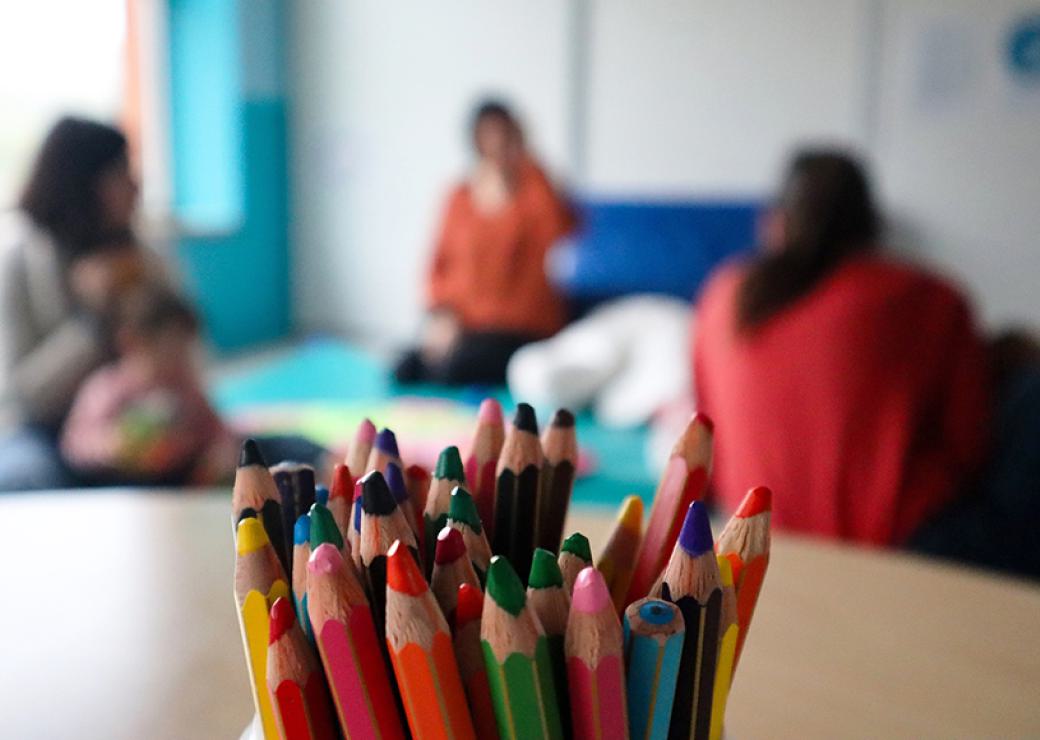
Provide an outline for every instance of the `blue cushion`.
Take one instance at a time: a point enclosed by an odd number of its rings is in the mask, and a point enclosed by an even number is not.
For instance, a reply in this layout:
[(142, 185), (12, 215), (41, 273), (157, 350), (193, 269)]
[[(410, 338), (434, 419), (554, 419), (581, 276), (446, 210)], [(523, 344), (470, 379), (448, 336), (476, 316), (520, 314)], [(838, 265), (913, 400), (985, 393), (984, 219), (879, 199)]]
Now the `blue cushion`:
[(731, 256), (750, 249), (754, 245), (756, 218), (763, 205), (757, 201), (612, 201), (589, 199), (578, 203), (581, 226), (571, 242), (563, 246), (556, 260), (555, 278), (570, 297), (580, 301), (599, 300), (640, 292), (667, 294), (689, 300), (695, 297), (703, 281), (716, 265)]

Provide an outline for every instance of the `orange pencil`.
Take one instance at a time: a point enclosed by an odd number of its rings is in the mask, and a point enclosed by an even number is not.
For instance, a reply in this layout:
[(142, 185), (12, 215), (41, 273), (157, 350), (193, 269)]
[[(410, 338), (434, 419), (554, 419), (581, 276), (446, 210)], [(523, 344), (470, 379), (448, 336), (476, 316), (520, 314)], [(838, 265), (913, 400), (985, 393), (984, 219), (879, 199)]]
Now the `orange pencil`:
[(333, 544), (325, 543), (315, 548), (308, 563), (308, 608), (318, 650), (325, 670), (340, 723), (346, 737), (373, 738), (392, 740), (405, 737), (384, 655), (380, 648), (371, 611), (359, 580), (349, 560), (345, 560)]
[(267, 681), (271, 699), (282, 740), (336, 740), (338, 735), (328, 698), (328, 693), (324, 678), (308, 643), (295, 619), (295, 613), (288, 599), (280, 596), (272, 605), (270, 615), (270, 635), (267, 664)]
[(498, 740), (498, 731), (480, 638), (481, 617), (484, 596), (479, 587), (464, 582), (459, 587), (457, 596), (456, 619), (453, 644), (460, 674), (466, 693), (477, 736), (483, 740)]
[(627, 740), (629, 731), (623, 659), (622, 628), (602, 574), (590, 566), (580, 573), (575, 584), (565, 639), (573, 734), (574, 740)]
[(479, 515), (489, 533), (489, 539), (494, 523), (496, 477), (498, 462), (504, 442), (505, 434), (502, 410), (500, 404), (492, 398), (487, 398), (480, 405), (477, 424), (473, 438), (465, 457), (465, 476), (470, 486)]
[(269, 607), (276, 599), (290, 595), (285, 573), (262, 524), (254, 517), (245, 517), (237, 524), (237, 555), (235, 565), (235, 595), (250, 681), (257, 713), (260, 717), (265, 738), (277, 738), (277, 727), (266, 682), (269, 633)]
[(260, 519), (283, 568), (288, 573), (290, 569), (290, 558), (286, 549), (288, 540), (284, 527), (279, 491), (256, 442), (248, 438), (242, 445), (237, 467), (232, 494), (232, 512), (235, 525), (243, 518), (249, 516), (256, 516)]
[(345, 460), (347, 467), (357, 475), (362, 476), (369, 471), (367, 464), (376, 434), (376, 428), (369, 418), (365, 418), (359, 423)]
[(450, 527), (444, 527), (438, 535), (431, 584), (431, 589), (449, 625), (454, 628), (459, 584), (468, 583), (479, 588), (479, 581), (467, 553), (462, 533)]
[(387, 557), (386, 640), (412, 736), (418, 740), (429, 738), (452, 738), (459, 740), (476, 737), (454, 654), (451, 636), (447, 623), (426, 583), (414, 558), (399, 541), (390, 547)]
[(610, 591), (616, 611), (622, 612), (626, 606), (625, 602), (632, 576), (636, 557), (642, 537), (642, 519), (643, 509), (642, 500), (637, 496), (629, 496), (622, 502), (618, 515), (616, 525), (596, 565), (597, 569), (602, 573)]
[(706, 488), (711, 467), (713, 422), (705, 414), (696, 413), (673, 448), (669, 461), (654, 496), (649, 519), (635, 567), (625, 603), (631, 603), (645, 597), (663, 569), (666, 561), (673, 549), (689, 505), (692, 501), (701, 499)]
[(761, 486), (750, 489), (740, 506), (721, 532), (716, 550), (730, 561), (736, 594), (738, 633), (733, 669), (735, 673), (769, 563), (770, 543), (771, 489)]

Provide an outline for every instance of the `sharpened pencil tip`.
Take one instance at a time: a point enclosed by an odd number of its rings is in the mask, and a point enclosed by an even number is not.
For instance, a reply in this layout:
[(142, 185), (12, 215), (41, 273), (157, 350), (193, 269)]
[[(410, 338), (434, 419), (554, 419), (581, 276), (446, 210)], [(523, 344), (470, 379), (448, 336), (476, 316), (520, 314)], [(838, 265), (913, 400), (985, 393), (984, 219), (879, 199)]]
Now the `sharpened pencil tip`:
[(372, 421), (367, 417), (362, 419), (357, 428), (355, 434), (355, 442), (363, 444), (370, 445), (376, 437), (376, 428)]
[(399, 540), (395, 540), (387, 552), (387, 570), (386, 581), (388, 589), (414, 596), (421, 594), (427, 589), (427, 584), (410, 550)]
[(748, 491), (734, 515), (739, 518), (747, 518), (765, 512), (771, 511), (771, 506), (772, 492), (768, 487), (762, 486), (757, 486)]
[(311, 534), (311, 518), (309, 513), (304, 513), (297, 518), (294, 527), (294, 545), (301, 545), (310, 542)]
[(488, 424), (501, 426), (503, 422), (502, 408), (498, 401), (492, 398), (485, 398), (480, 405), (478, 413), (478, 422)]
[(247, 467), (252, 465), (256, 465), (267, 468), (267, 466), (262, 454), (257, 443), (254, 439), (250, 438), (244, 441), (241, 448), (238, 463), (238, 467)]
[(560, 427), (573, 427), (575, 424), (575, 418), (572, 412), (565, 408), (560, 408), (555, 413), (550, 424), (553, 426)]
[(396, 502), (400, 504), (408, 499), (408, 492), (406, 483), (404, 479), (403, 473), (400, 468), (396, 463), (391, 462), (386, 465), (385, 480)]
[(342, 535), (330, 510), (321, 504), (315, 503), (310, 510), (310, 547), (315, 548), (324, 543), (331, 543), (338, 548), (342, 548), (344, 543)]
[(237, 551), (239, 555), (249, 554), (268, 546), (270, 542), (267, 534), (261, 522), (255, 517), (240, 519), (237, 528)]
[(586, 536), (579, 532), (576, 532), (567, 537), (564, 541), (561, 548), (561, 553), (566, 552), (579, 557), (583, 562), (592, 564), (592, 557), (590, 543)]
[(702, 425), (707, 429), (709, 433), (713, 433), (714, 429), (714, 422), (708, 415), (702, 412), (696, 412), (691, 420), (691, 424), (696, 424), (698, 423)]
[(462, 583), (459, 587), (455, 617), (457, 630), (476, 620), (480, 619), (483, 606), (483, 594), (479, 588), (469, 583)]
[(634, 495), (630, 495), (622, 502), (617, 519), (618, 524), (623, 528), (637, 533), (641, 531), (642, 526), (643, 508), (643, 503), (641, 497)]
[(713, 549), (714, 545), (707, 509), (703, 502), (694, 501), (690, 506), (686, 514), (678, 539), (679, 544), (690, 556), (698, 556)]
[(586, 567), (579, 573), (575, 582), (572, 597), (572, 608), (579, 612), (589, 614), (600, 612), (612, 603), (610, 593), (602, 573), (594, 567)]
[(517, 429), (537, 435), (538, 433), (537, 419), (533, 407), (526, 403), (519, 403), (517, 406), (513, 424)]
[(434, 562), (439, 565), (448, 564), (454, 562), (467, 553), (462, 533), (456, 529), (446, 526), (438, 533), (436, 542)]
[(362, 498), (362, 507), (365, 513), (377, 515), (388, 515), (397, 507), (396, 501), (383, 476), (379, 471), (371, 471), (362, 480), (363, 489)]
[(395, 457), (399, 457), (399, 451), (395, 433), (386, 427), (378, 432), (374, 440), (374, 446), (379, 450), (384, 453)]
[(327, 505), (330, 495), (329, 489), (325, 486), (320, 484), (315, 486), (315, 501), (323, 505)]
[(323, 543), (316, 548), (312, 552), (307, 565), (308, 571), (319, 574), (330, 575), (342, 567), (343, 559), (339, 550), (332, 543)]
[(475, 504), (470, 493), (463, 486), (456, 486), (452, 491), (450, 497), (448, 518), (453, 521), (460, 521), (465, 523), (479, 535), (482, 531), (482, 524)]
[(346, 498), (353, 495), (353, 488), (354, 482), (353, 477), (349, 468), (346, 464), (340, 463), (335, 465), (333, 472), (330, 498)]
[(449, 446), (442, 451), (438, 458), (434, 474), (436, 478), (443, 480), (453, 480), (463, 482), (465, 481), (463, 466), (459, 450), (456, 446)]
[(551, 551), (541, 548), (536, 548), (533, 553), (532, 562), (528, 583), (529, 588), (538, 589), (563, 586), (563, 578), (556, 558)]
[(499, 606), (514, 616), (518, 616), (524, 608), (526, 601), (526, 596), (524, 586), (509, 561), (504, 556), (493, 556), (488, 567), (486, 579), (486, 594)]
[(283, 596), (279, 596), (272, 605), (270, 611), (270, 621), (269, 644), (273, 644), (287, 632), (292, 627), (295, 622), (295, 615), (294, 610), (288, 599)]

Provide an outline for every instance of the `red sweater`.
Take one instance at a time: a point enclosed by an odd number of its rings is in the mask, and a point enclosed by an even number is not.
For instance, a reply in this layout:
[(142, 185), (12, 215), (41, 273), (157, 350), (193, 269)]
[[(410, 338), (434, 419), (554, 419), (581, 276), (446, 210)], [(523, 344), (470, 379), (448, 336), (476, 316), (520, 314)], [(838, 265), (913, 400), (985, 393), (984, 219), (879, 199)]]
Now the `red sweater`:
[(810, 292), (749, 334), (736, 332), (735, 302), (746, 267), (726, 266), (711, 279), (702, 296), (697, 315), (694, 367), (698, 405), (715, 420), (714, 491), (724, 509), (733, 510), (749, 487), (762, 484), (774, 489), (773, 522), (784, 529), (881, 545), (904, 542), (922, 522), (957, 495), (958, 485), (979, 467), (986, 449), (990, 401), (989, 375), (983, 347), (964, 299), (951, 287), (918, 270), (876, 257), (851, 259)]

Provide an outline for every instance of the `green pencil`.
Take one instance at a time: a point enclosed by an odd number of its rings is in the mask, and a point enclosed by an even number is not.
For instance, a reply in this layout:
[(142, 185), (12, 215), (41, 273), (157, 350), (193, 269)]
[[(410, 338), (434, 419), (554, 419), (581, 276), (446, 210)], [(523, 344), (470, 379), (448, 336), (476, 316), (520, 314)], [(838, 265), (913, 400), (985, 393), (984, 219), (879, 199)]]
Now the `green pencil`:
[(451, 493), (456, 487), (465, 485), (465, 477), (458, 447), (449, 446), (440, 453), (430, 486), (423, 513), (424, 530), (423, 539), (427, 579), (431, 576), (435, 553), (437, 538), (440, 532), (446, 524), (450, 505)]
[(558, 561), (568, 595), (572, 594), (575, 581), (579, 573), (585, 568), (593, 565), (590, 543), (585, 535), (577, 532), (567, 537), (562, 544)]
[(570, 717), (566, 658), (565, 651), (565, 638), (570, 607), (570, 597), (565, 589), (562, 575), (553, 552), (538, 547), (533, 554), (531, 571), (529, 577), (527, 595), (529, 607), (537, 617), (545, 633), (551, 659), (559, 709), (561, 717)]
[(524, 585), (508, 561), (499, 555), (491, 559), (487, 575), (487, 592), (482, 613), (481, 642), (500, 737), (504, 740), (561, 739), (563, 734), (548, 643), (538, 620), (527, 606)]
[(447, 525), (462, 532), (467, 551), (481, 584), (484, 584), (491, 556), (490, 546), (474, 500), (466, 489), (460, 486), (451, 492)]

